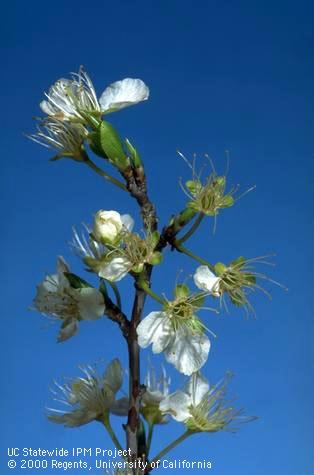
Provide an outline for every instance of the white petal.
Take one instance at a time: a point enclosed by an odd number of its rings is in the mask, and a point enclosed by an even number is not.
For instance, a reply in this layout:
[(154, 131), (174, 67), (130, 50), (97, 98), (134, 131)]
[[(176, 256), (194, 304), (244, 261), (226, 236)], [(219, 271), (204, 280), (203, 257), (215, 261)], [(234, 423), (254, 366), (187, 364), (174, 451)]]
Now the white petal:
[(131, 265), (124, 257), (115, 257), (111, 262), (107, 263), (100, 268), (98, 275), (103, 278), (112, 282), (120, 281), (121, 279), (125, 277), (130, 269)]
[(99, 100), (102, 112), (107, 112), (105, 113), (113, 112), (132, 105), (136, 104), (140, 102), (148, 99), (149, 95), (149, 89), (141, 79), (135, 79), (127, 78), (113, 83), (106, 88), (102, 94)]
[(193, 374), (187, 386), (187, 391), (191, 396), (193, 406), (197, 406), (202, 400), (207, 393), (208, 393), (210, 386), (207, 380), (198, 372)]
[(77, 427), (88, 423), (96, 419), (98, 414), (92, 411), (88, 411), (84, 409), (78, 409), (69, 413), (65, 413), (61, 415), (53, 414), (49, 414), (48, 419), (53, 422), (63, 424), (67, 427)]
[(117, 212), (113, 210), (108, 211), (100, 210), (96, 213), (94, 222), (93, 233), (96, 239), (100, 241), (103, 239), (110, 242), (113, 242), (121, 231), (123, 224), (121, 219), (121, 215)]
[(109, 385), (113, 392), (116, 393), (118, 392), (122, 385), (123, 379), (123, 371), (119, 360), (118, 359), (114, 359), (108, 366), (106, 369), (104, 376), (105, 383)]
[(191, 399), (189, 395), (182, 391), (178, 391), (168, 396), (159, 404), (159, 408), (162, 413), (169, 413), (176, 421), (182, 422), (186, 421), (191, 415), (189, 411), (189, 407), (191, 404)]
[(207, 266), (199, 266), (196, 271), (194, 275), (194, 281), (196, 286), (200, 289), (209, 292), (215, 296), (219, 296), (219, 286), (220, 278), (215, 275)]
[(86, 287), (88, 288), (77, 289), (73, 289), (76, 294), (75, 296), (78, 300), (79, 311), (80, 317), (84, 320), (94, 320), (100, 318), (104, 313), (105, 307), (103, 295), (97, 289)]
[(130, 215), (126, 214), (125, 214), (121, 216), (121, 220), (125, 229), (130, 232), (131, 232), (134, 226), (134, 220)]
[(37, 286), (37, 297), (43, 297), (43, 298), (49, 293), (55, 293), (58, 291), (59, 287), (59, 278), (58, 274), (52, 274), (54, 275), (50, 275), (46, 276), (43, 282)]
[(45, 114), (50, 115), (54, 115), (56, 111), (54, 107), (53, 107), (49, 101), (45, 100), (42, 100), (39, 105), (41, 109)]
[(172, 328), (170, 320), (165, 312), (152, 312), (144, 318), (137, 328), (138, 342), (140, 347), (145, 348), (152, 344), (152, 351), (155, 353), (159, 353), (163, 351), (169, 344), (172, 340), (174, 336), (174, 332)]
[(58, 342), (62, 342), (67, 340), (76, 334), (78, 330), (78, 327), (77, 320), (74, 318), (64, 322), (61, 328), (58, 338)]
[(193, 333), (186, 328), (182, 327), (177, 330), (174, 341), (169, 345), (165, 351), (166, 360), (174, 365), (178, 371), (188, 376), (197, 371), (203, 366), (207, 359), (210, 347), (210, 342), (208, 338), (205, 334)]
[(57, 269), (59, 282), (59, 286), (62, 287), (70, 287), (70, 285), (68, 281), (64, 275), (64, 273), (66, 273), (70, 272), (70, 269), (64, 258), (62, 256), (58, 256), (57, 261)]

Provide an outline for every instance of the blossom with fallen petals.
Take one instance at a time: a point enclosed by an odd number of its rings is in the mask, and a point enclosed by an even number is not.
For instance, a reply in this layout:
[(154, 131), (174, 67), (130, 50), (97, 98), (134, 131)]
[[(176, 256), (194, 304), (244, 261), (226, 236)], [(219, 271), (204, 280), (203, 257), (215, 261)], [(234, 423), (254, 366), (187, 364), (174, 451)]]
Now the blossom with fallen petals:
[(198, 372), (192, 375), (189, 382), (183, 391), (179, 390), (171, 394), (160, 403), (159, 407), (161, 412), (171, 415), (173, 419), (186, 425), (187, 429), (193, 432), (216, 432), (220, 430), (230, 430), (230, 425), (234, 422), (248, 422), (251, 418), (241, 416), (242, 412), (232, 407), (225, 399), (227, 382), (225, 379), (215, 386), (211, 387), (205, 378)]
[(234, 204), (234, 200), (233, 196), (236, 192), (238, 188), (234, 188), (227, 192), (226, 191), (226, 180), (224, 176), (219, 176), (215, 173), (212, 173), (203, 184), (198, 176), (195, 176), (193, 180), (187, 181), (185, 185), (185, 191), (189, 198), (188, 207), (194, 210), (209, 216), (217, 216), (220, 210), (221, 209), (230, 207)]

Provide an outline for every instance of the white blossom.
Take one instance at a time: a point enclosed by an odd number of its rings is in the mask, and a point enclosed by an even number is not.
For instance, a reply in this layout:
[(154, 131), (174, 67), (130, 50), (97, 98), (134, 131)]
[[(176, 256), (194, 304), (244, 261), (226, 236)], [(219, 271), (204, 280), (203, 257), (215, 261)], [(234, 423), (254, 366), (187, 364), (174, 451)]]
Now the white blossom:
[(122, 416), (127, 415), (128, 409), (128, 398), (124, 397), (116, 400), (116, 395), (121, 388), (123, 381), (123, 371), (120, 363), (118, 359), (114, 359), (107, 367), (103, 376), (99, 376), (94, 367), (81, 367), (85, 377), (73, 379), (63, 385), (56, 383), (56, 387), (57, 391), (53, 390), (54, 399), (72, 410), (49, 409), (48, 419), (54, 422), (62, 424), (68, 427), (75, 427), (83, 425), (95, 420), (101, 420), (106, 414), (111, 413)]
[(219, 286), (221, 278), (216, 276), (207, 266), (203, 265), (197, 268), (194, 277), (194, 281), (196, 286), (200, 289), (207, 292), (216, 297), (220, 297), (220, 291)]
[(128, 273), (131, 270), (133, 265), (125, 256), (118, 257), (120, 256), (112, 258), (114, 259), (107, 261), (102, 265), (100, 265), (98, 275), (103, 278), (111, 282), (116, 282), (122, 280)]
[(153, 353), (163, 352), (167, 361), (175, 366), (177, 370), (186, 375), (190, 375), (202, 367), (206, 362), (210, 348), (210, 342), (208, 338), (201, 327), (199, 322), (194, 321), (195, 325), (184, 324), (174, 325), (172, 312), (167, 311), (161, 311), (157, 312), (152, 312), (144, 318), (137, 328), (138, 340), (139, 345), (143, 348), (147, 347), (151, 344)]
[[(133, 219), (129, 214), (121, 215), (114, 211), (105, 211), (107, 219), (109, 214), (109, 219), (104, 220), (105, 223), (98, 223), (97, 228), (92, 230), (86, 224), (83, 231), (80, 236), (74, 227), (73, 230), (73, 239), (70, 244), (76, 254), (78, 254), (89, 267), (101, 277), (112, 282), (118, 281), (125, 277), (131, 269), (133, 265), (126, 256), (123, 255), (123, 248), (119, 247), (119, 238), (125, 237), (132, 230), (134, 223)], [(107, 243), (111, 249), (110, 251), (104, 243), (106, 239), (98, 240), (95, 239), (95, 230), (99, 239), (101, 231), (112, 237), (116, 233), (116, 245), (112, 247), (108, 241)], [(114, 224), (112, 218), (116, 218)]]
[(99, 210), (95, 216), (93, 231), (93, 236), (99, 241), (105, 243), (112, 243), (116, 242), (118, 237), (122, 236), (123, 232), (131, 232), (133, 228), (134, 224), (133, 218), (129, 215), (121, 215), (116, 211), (112, 210), (108, 211), (103, 210)]
[(100, 118), (102, 114), (106, 114), (138, 103), (149, 98), (149, 89), (142, 80), (127, 78), (113, 83), (105, 89), (98, 101), (94, 86), (91, 80), (82, 66), (77, 74), (73, 73), (70, 79), (61, 78), (54, 83), (46, 94), (46, 99), (39, 104), (44, 113), (60, 120), (87, 123), (89, 117)]
[(81, 121), (85, 122), (86, 120), (85, 114), (88, 113), (100, 112), (100, 108), (92, 81), (82, 67), (81, 67), (78, 74), (72, 74), (71, 79), (59, 79), (51, 86), (46, 96), (47, 99), (41, 102), (40, 106), (43, 112), (50, 116), (63, 120)]
[(73, 231), (73, 240), (69, 243), (74, 252), (81, 258), (84, 260), (90, 258), (90, 259), (99, 260), (105, 255), (106, 249), (104, 245), (94, 239), (91, 234), (92, 232), (91, 228), (87, 225), (83, 223), (83, 230), (80, 235), (74, 226), (72, 229)]
[(149, 234), (143, 239), (138, 234), (129, 232), (122, 233), (122, 238), (118, 246), (113, 246), (112, 251), (109, 251), (100, 262), (95, 264), (99, 267), (97, 271), (99, 276), (113, 282), (118, 281), (125, 277), (129, 272), (140, 273), (143, 271), (145, 264), (157, 265), (161, 260), (162, 254), (155, 250), (156, 245), (159, 238), (155, 233)]
[(64, 273), (70, 272), (69, 268), (62, 257), (59, 257), (57, 261), (57, 273), (52, 275), (47, 275), (42, 283), (37, 286), (37, 293), (34, 302), (34, 306), (38, 311), (61, 321), (62, 323), (58, 341), (63, 341), (71, 337), (78, 331), (78, 320), (94, 320), (100, 318), (104, 313), (105, 307), (103, 295), (96, 289), (90, 287), (86, 287), (77, 289), (72, 288)]

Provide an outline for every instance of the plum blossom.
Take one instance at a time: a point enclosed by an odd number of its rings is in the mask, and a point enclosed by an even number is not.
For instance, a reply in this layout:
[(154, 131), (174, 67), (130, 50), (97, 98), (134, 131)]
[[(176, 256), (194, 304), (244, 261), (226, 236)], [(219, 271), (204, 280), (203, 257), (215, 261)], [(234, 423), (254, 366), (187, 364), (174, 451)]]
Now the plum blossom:
[(58, 339), (59, 343), (73, 336), (78, 330), (78, 322), (81, 320), (94, 320), (100, 318), (104, 313), (105, 309), (104, 298), (100, 291), (91, 287), (76, 288), (72, 288), (65, 274), (71, 271), (62, 257), (58, 257), (57, 262), (57, 273), (52, 275), (47, 275), (41, 284), (37, 285), (37, 293), (34, 300), (34, 306), (40, 312), (62, 322), (61, 329)]
[(166, 302), (162, 311), (153, 311), (143, 319), (137, 328), (138, 340), (139, 345), (143, 348), (145, 348), (152, 344), (152, 352), (157, 353), (164, 352), (165, 357), (168, 362), (174, 365), (179, 372), (189, 376), (193, 373), (201, 368), (206, 362), (210, 348), (210, 342), (208, 338), (205, 334), (205, 327), (196, 315), (196, 313), (203, 301), (202, 294), (190, 295), (182, 295), (178, 294), (174, 301)]
[(101, 420), (109, 413), (121, 416), (127, 415), (128, 409), (128, 398), (124, 397), (116, 400), (116, 395), (121, 388), (123, 381), (123, 372), (119, 359), (115, 359), (108, 365), (102, 377), (98, 375), (96, 369), (90, 366), (81, 368), (85, 376), (72, 380), (63, 385), (56, 383), (56, 390), (53, 390), (54, 399), (62, 404), (73, 410), (67, 411), (56, 409), (49, 409), (48, 419), (53, 422), (63, 424), (68, 427), (75, 427), (83, 425), (95, 420)]
[(46, 94), (46, 99), (41, 102), (40, 106), (43, 112), (48, 115), (60, 120), (88, 123), (89, 117), (99, 118), (104, 114), (119, 110), (138, 103), (147, 100), (149, 96), (149, 89), (142, 80), (129, 78), (114, 82), (105, 89), (98, 100), (93, 84), (83, 67), (80, 67), (79, 72), (71, 74), (71, 79), (62, 78), (58, 80), (51, 86)]

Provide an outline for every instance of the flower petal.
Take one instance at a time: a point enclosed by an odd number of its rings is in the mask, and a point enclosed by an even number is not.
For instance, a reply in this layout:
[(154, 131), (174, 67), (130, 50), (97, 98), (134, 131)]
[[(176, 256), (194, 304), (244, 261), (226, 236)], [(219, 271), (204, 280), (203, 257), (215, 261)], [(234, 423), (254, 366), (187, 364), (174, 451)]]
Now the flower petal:
[(100, 318), (104, 313), (105, 307), (103, 295), (96, 289), (89, 287), (78, 289), (75, 290), (73, 289), (76, 295), (75, 296), (78, 301), (79, 313), (80, 317), (84, 320), (94, 320)]
[(61, 424), (64, 424), (64, 426), (73, 428), (79, 426), (84, 425), (96, 419), (98, 414), (92, 411), (87, 411), (83, 409), (78, 409), (68, 413), (60, 414), (56, 414), (52, 413), (48, 415), (48, 419), (53, 422)]
[(202, 290), (209, 292), (215, 296), (219, 296), (219, 286), (220, 278), (215, 275), (207, 266), (199, 266), (196, 271), (194, 275), (194, 282), (197, 287)]
[(177, 391), (172, 394), (168, 396), (159, 404), (159, 408), (162, 413), (170, 414), (176, 421), (183, 422), (187, 420), (190, 416), (189, 407), (191, 404), (191, 399), (189, 395), (182, 391)]
[(101, 277), (112, 282), (119, 281), (126, 276), (131, 266), (131, 264), (123, 257), (117, 257), (113, 258), (111, 262), (107, 263), (101, 267), (98, 274)]
[(165, 312), (152, 312), (144, 318), (137, 328), (138, 342), (140, 347), (145, 348), (152, 344), (152, 351), (155, 353), (159, 353), (165, 350), (173, 338), (174, 334), (171, 324), (170, 320)]
[(118, 392), (122, 385), (123, 379), (123, 371), (119, 360), (116, 357), (107, 367), (104, 376), (105, 383), (109, 385), (113, 392), (116, 393)]
[(131, 232), (134, 226), (134, 220), (130, 215), (126, 214), (122, 215), (121, 216), (121, 220), (125, 229), (130, 232)]
[(202, 333), (193, 333), (185, 327), (180, 327), (177, 331), (173, 342), (165, 349), (165, 357), (167, 361), (175, 366), (178, 371), (188, 376), (197, 371), (203, 366), (207, 359), (210, 347), (210, 342), (207, 336)]
[(63, 342), (67, 340), (76, 334), (78, 330), (78, 325), (77, 321), (74, 317), (73, 319), (69, 319), (63, 322), (58, 338), (58, 342)]
[(207, 380), (199, 373), (201, 372), (197, 372), (192, 375), (192, 376), (187, 386), (186, 391), (188, 393), (191, 395), (192, 403), (193, 406), (197, 406), (202, 400), (204, 397), (209, 391), (210, 386)]
[(148, 99), (149, 95), (149, 89), (142, 80), (127, 78), (122, 80), (114, 82), (105, 89), (99, 100), (102, 112), (106, 112), (107, 113), (117, 111), (121, 109), (138, 103)]

